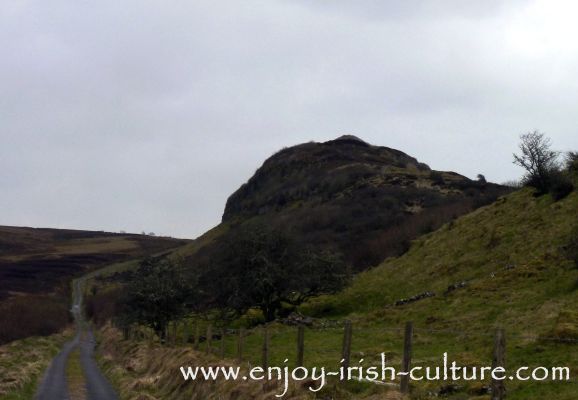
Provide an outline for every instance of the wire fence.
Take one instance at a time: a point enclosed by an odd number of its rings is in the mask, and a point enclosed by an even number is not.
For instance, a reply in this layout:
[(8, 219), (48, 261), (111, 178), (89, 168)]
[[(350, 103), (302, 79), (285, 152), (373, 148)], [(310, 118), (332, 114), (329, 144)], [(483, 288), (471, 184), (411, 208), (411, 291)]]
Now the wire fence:
[[(478, 332), (469, 332), (453, 329), (438, 329), (415, 327), (411, 321), (400, 327), (384, 326), (357, 326), (349, 320), (331, 322), (331, 326), (307, 326), (299, 323), (292, 326), (273, 324), (251, 329), (235, 328), (214, 325), (207, 321), (181, 321), (170, 323), (163, 335), (157, 335), (150, 329), (140, 326), (124, 327), (125, 340), (142, 340), (155, 341), (166, 346), (188, 346), (216, 357), (233, 359), (264, 367), (291, 359), (294, 366), (302, 366), (312, 362), (348, 368), (353, 363), (357, 363), (356, 357), (375, 359), (384, 353), (390, 362), (397, 362), (403, 372), (408, 372), (413, 364), (435, 364), (435, 348), (445, 345), (455, 350), (456, 346), (481, 348), (493, 368), (500, 366), (505, 367), (507, 338), (509, 351), (525, 342), (532, 344), (542, 343), (572, 346), (578, 344), (578, 339), (513, 332), (506, 334), (505, 330), (501, 328)], [(491, 392), (497, 395), (492, 399), (503, 399), (504, 381), (492, 380)], [(402, 377), (398, 383), (401, 393), (409, 393), (409, 377)], [(571, 352), (577, 351), (572, 347)]]

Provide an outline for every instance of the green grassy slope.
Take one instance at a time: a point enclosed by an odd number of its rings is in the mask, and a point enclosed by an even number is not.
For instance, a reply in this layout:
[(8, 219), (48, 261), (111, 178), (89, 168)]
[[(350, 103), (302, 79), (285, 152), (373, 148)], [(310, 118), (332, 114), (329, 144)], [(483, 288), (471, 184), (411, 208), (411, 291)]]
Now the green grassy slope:
[[(401, 257), (388, 260), (378, 267), (357, 276), (351, 287), (337, 295), (319, 299), (304, 306), (303, 310), (313, 315), (331, 315), (357, 319), (361, 325), (399, 327), (404, 321), (413, 320), (417, 328), (416, 354), (422, 362), (442, 351), (448, 351), (464, 362), (475, 364), (488, 362), (491, 349), (491, 335), (495, 327), (504, 327), (509, 337), (508, 360), (512, 367), (527, 364), (550, 366), (565, 365), (572, 367), (574, 374), (578, 371), (578, 353), (574, 342), (561, 343), (551, 339), (578, 340), (578, 269), (566, 256), (564, 249), (578, 226), (578, 197), (576, 193), (559, 202), (553, 202), (549, 195), (535, 199), (527, 189), (503, 198), (493, 204), (461, 218), (437, 231), (414, 242), (409, 252)], [(577, 398), (578, 392), (577, 383), (512, 384), (511, 398), (540, 398), (542, 392), (558, 391), (558, 398)], [(425, 292), (435, 292), (436, 296), (400, 306), (392, 305), (395, 301)], [(449, 286), (464, 281), (468, 282), (466, 287), (444, 294)]]
[[(325, 320), (352, 319), (354, 324), (353, 359), (364, 358), (367, 366), (377, 364), (379, 353), (385, 352), (391, 364), (400, 366), (402, 350), (402, 328), (406, 321), (413, 321), (415, 326), (414, 365), (439, 365), (443, 352), (462, 365), (491, 365), (493, 335), (496, 327), (505, 327), (507, 336), (507, 366), (512, 369), (522, 366), (570, 366), (575, 380), (569, 383), (507, 382), (510, 399), (543, 399), (556, 392), (556, 399), (578, 399), (578, 384), (575, 379), (578, 368), (578, 326), (578, 270), (566, 256), (564, 250), (578, 224), (578, 197), (576, 193), (559, 202), (553, 202), (549, 196), (534, 198), (528, 190), (522, 190), (461, 218), (414, 242), (409, 252), (398, 258), (388, 259), (378, 267), (358, 275), (348, 289), (338, 294), (315, 299), (300, 307), (303, 313)], [(306, 365), (335, 366), (340, 354), (341, 328), (313, 329), (306, 332)], [(271, 342), (273, 364), (281, 364), (285, 357), (294, 358), (295, 328), (274, 323)], [(483, 392), (483, 383), (462, 383), (453, 398), (471, 398)], [(430, 398), (444, 383), (415, 384), (413, 398)], [(248, 339), (247, 352), (252, 362), (259, 362), (260, 335), (256, 330)], [(395, 307), (395, 302), (427, 291), (435, 292), (436, 296)], [(444, 294), (449, 286), (466, 281), (466, 286)], [(370, 385), (355, 389), (368, 394), (376, 389)], [(234, 343), (230, 338), (229, 354), (234, 355)]]
[[(548, 196), (536, 198), (525, 188), (446, 225), (440, 229), (413, 242), (409, 251), (401, 257), (388, 259), (379, 266), (356, 276), (350, 287), (338, 294), (314, 299), (301, 306), (300, 312), (315, 318), (314, 327), (305, 331), (305, 365), (338, 369), (342, 338), (341, 322), (346, 319), (353, 320), (352, 364), (363, 358), (365, 366), (379, 365), (380, 353), (384, 352), (390, 365), (399, 367), (401, 363), (404, 323), (411, 320), (415, 325), (413, 366), (440, 365), (443, 352), (462, 366), (491, 366), (494, 330), (498, 327), (505, 327), (507, 339), (506, 365), (510, 371), (522, 366), (537, 367), (569, 366), (572, 372), (572, 382), (507, 382), (508, 399), (574, 399), (578, 398), (578, 279), (578, 270), (564, 248), (575, 238), (578, 225), (578, 192), (556, 203)], [(295, 363), (296, 327), (275, 322), (269, 326), (271, 365), (282, 365), (287, 357), (291, 366)], [(351, 383), (339, 387), (337, 398), (366, 398), (383, 395), (392, 388), (366, 383)], [(486, 389), (489, 382), (460, 382), (446, 399), (489, 399)], [(244, 359), (252, 365), (260, 364), (262, 342), (261, 327), (248, 330), (244, 348)], [(436, 398), (447, 382), (412, 383), (412, 399)], [(226, 358), (236, 358), (236, 331), (230, 331), (225, 340)], [(434, 292), (435, 296), (403, 305), (393, 305), (396, 301), (426, 292)], [(448, 292), (448, 288), (463, 282), (464, 286)], [(221, 342), (213, 340), (213, 347), (217, 353)], [(204, 332), (206, 322), (201, 322), (200, 332)], [(199, 244), (181, 249), (187, 252)], [(180, 324), (180, 336), (184, 333)]]
[[(427, 314), (436, 318), (434, 325), (474, 329), (486, 327), (488, 323), (516, 325), (518, 329), (544, 330), (551, 326), (555, 317), (545, 309), (552, 305), (573, 307), (578, 299), (577, 280), (578, 272), (564, 254), (563, 247), (569, 242), (572, 231), (578, 226), (578, 196), (574, 194), (565, 200), (555, 203), (547, 196), (535, 199), (525, 190), (503, 198), (494, 204), (469, 214), (414, 242), (409, 252), (401, 257), (388, 260), (378, 267), (357, 276), (352, 286), (339, 295), (321, 299), (307, 306), (313, 312), (332, 312), (336, 314), (377, 314), (387, 309), (389, 314), (401, 314), (405, 319), (412, 317), (419, 319)], [(426, 291), (436, 292), (437, 296), (400, 307), (391, 307), (394, 302)], [(449, 286), (464, 281), (468, 282), (467, 286), (443, 296)], [(468, 311), (476, 311), (474, 316)]]

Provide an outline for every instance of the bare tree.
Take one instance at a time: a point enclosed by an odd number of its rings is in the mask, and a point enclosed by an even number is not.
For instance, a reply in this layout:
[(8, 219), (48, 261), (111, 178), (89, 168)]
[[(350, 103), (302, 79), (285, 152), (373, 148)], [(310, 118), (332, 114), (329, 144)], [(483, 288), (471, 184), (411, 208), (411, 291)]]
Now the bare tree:
[(521, 154), (514, 154), (514, 164), (521, 166), (526, 170), (525, 183), (530, 186), (535, 187), (541, 193), (546, 193), (549, 189), (552, 172), (559, 170), (559, 163), (558, 161), (559, 153), (551, 149), (551, 141), (544, 134), (537, 131), (533, 131), (520, 136), (521, 141), (519, 145)]

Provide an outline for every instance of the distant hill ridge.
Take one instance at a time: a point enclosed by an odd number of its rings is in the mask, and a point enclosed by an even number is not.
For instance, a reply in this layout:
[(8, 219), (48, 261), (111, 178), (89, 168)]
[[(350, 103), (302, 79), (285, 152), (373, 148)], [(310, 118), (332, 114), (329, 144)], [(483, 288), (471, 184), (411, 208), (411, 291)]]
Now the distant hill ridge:
[(68, 285), (67, 281), (72, 277), (108, 264), (134, 258), (138, 258), (174, 248), (186, 244), (185, 240), (134, 234), (62, 229), (0, 226), (0, 300), (14, 293), (50, 293), (63, 284)]

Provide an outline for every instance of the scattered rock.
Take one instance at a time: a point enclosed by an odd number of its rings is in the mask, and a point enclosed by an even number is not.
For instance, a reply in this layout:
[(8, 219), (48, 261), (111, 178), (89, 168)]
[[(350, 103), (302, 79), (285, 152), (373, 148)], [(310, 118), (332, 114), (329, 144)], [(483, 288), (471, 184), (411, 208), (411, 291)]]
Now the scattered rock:
[(439, 389), (438, 394), (440, 396), (445, 396), (453, 394), (462, 390), (462, 387), (458, 385), (454, 384), (449, 384), (444, 386), (443, 386)]
[(314, 319), (310, 317), (304, 316), (302, 314), (295, 312), (293, 312), (287, 317), (278, 321), (281, 323), (287, 325), (295, 326), (299, 325), (312, 326), (314, 322)]
[(480, 396), (487, 395), (491, 393), (491, 387), (488, 385), (480, 384), (478, 385), (474, 385), (469, 391), (470, 394)]
[(394, 304), (395, 306), (399, 306), (418, 301), (427, 298), (436, 296), (435, 295), (435, 293), (430, 291), (426, 291), (426, 292), (416, 295), (406, 299), (401, 299), (395, 302)]
[(460, 289), (465, 287), (469, 284), (468, 283), (467, 281), (463, 281), (461, 282), (455, 283), (451, 285), (450, 284), (444, 293), (444, 295), (447, 295), (452, 292), (458, 289)]

